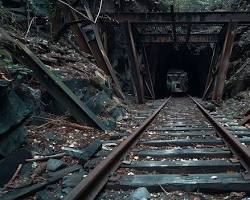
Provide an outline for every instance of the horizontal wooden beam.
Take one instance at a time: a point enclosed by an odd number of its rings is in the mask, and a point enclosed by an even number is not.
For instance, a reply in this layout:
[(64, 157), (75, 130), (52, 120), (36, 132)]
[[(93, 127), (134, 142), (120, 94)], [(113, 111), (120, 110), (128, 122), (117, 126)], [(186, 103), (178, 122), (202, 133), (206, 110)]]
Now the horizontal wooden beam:
[[(178, 23), (204, 23), (204, 24), (208, 23), (217, 24), (226, 23), (230, 21), (240, 23), (246, 24), (250, 24), (250, 12), (178, 12), (174, 13), (175, 18), (175, 22), (172, 19), (173, 17), (171, 13), (162, 13), (164, 12), (158, 13), (147, 13), (139, 12), (141, 13), (135, 12), (121, 12), (117, 13), (102, 13), (102, 16), (108, 16), (108, 18), (101, 18), (103, 19), (107, 19), (107, 22), (118, 22), (120, 23), (128, 21), (131, 23), (160, 23), (165, 22)], [(109, 19), (111, 18), (112, 20)]]
[(172, 35), (170, 34), (148, 34), (146, 35), (141, 35), (139, 38), (139, 42), (146, 43), (174, 43), (172, 42), (181, 43), (217, 43), (219, 40), (218, 34), (193, 34), (189, 35), (189, 39), (187, 41), (187, 35), (185, 34), (177, 34), (176, 37), (176, 42), (174, 39)]

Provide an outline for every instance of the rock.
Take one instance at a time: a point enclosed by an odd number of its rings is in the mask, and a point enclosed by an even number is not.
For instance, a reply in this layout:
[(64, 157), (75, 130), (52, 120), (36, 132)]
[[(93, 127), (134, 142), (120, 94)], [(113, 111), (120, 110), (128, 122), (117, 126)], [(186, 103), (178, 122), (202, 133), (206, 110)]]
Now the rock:
[(102, 147), (102, 142), (99, 140), (95, 140), (94, 142), (90, 144), (85, 148), (80, 150), (81, 149), (77, 149), (66, 147), (61, 148), (63, 149), (63, 150), (66, 154), (67, 155), (77, 158), (80, 160), (81, 160), (82, 164), (86, 163), (89, 159), (93, 157)]
[(64, 188), (70, 187), (71, 188), (75, 187), (82, 179), (83, 177), (83, 173), (77, 173), (79, 174), (74, 174), (67, 176), (63, 178), (63, 183), (62, 183)]
[(216, 111), (216, 106), (214, 104), (210, 103), (209, 102), (206, 106), (206, 109), (212, 112)]
[(52, 171), (57, 171), (57, 170), (62, 168), (66, 166), (66, 163), (60, 160), (54, 159), (49, 159), (47, 162), (47, 170)]
[(102, 142), (98, 139), (96, 140), (92, 143), (87, 146), (84, 150), (87, 154), (89, 158), (93, 157), (98, 151), (102, 149)]
[(146, 188), (145, 187), (141, 187), (137, 189), (129, 196), (128, 200), (145, 200), (149, 199), (150, 195), (150, 194)]
[(62, 192), (66, 194), (71, 193), (69, 192), (73, 189), (70, 187), (65, 187), (67, 188), (63, 188), (62, 191)]
[(39, 200), (56, 200), (56, 199), (50, 192), (46, 191), (39, 191), (41, 192), (37, 192), (36, 195), (36, 199)]
[(62, 149), (66, 155), (82, 160), (86, 160), (88, 157), (87, 153), (81, 150), (68, 147), (62, 147)]

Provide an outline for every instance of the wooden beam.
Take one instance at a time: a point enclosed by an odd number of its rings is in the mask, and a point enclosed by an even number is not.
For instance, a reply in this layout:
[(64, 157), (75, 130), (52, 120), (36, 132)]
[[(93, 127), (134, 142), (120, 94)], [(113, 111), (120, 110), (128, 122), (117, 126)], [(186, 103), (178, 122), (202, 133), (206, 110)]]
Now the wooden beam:
[(108, 130), (108, 128), (101, 119), (100, 119), (81, 101), (79, 97), (74, 94), (70, 89), (70, 88), (65, 85), (62, 80), (53, 73), (45, 64), (22, 43), (19, 41), (14, 39), (10, 36), (2, 29), (0, 29), (0, 39), (3, 44), (6, 43), (6, 47), (13, 55), (18, 61), (33, 70), (34, 76), (47, 90), (51, 95), (67, 109), (68, 109), (74, 118), (79, 122), (86, 122), (86, 120), (97, 126), (103, 130)]
[(171, 16), (173, 24), (172, 23), (172, 27), (173, 39), (175, 43), (177, 39), (176, 34), (176, 29), (175, 16), (174, 9), (174, 5), (171, 5)]
[(151, 74), (150, 70), (150, 66), (149, 66), (147, 54), (144, 44), (142, 44), (143, 48), (142, 51), (143, 49), (143, 55), (145, 66), (145, 80), (147, 83), (152, 99), (155, 99), (155, 95), (153, 83)]
[[(80, 25), (78, 24), (72, 24), (70, 27), (73, 33), (74, 33), (76, 37), (81, 50), (85, 51), (85, 52), (93, 55), (96, 60), (98, 67), (99, 67), (108, 75), (110, 75), (114, 84), (114, 89), (118, 97), (125, 99), (125, 95), (124, 95), (120, 86), (120, 84), (115, 72), (105, 52), (104, 48), (99, 31), (97, 24), (93, 24), (91, 25), (93, 33), (92, 38), (89, 38), (87, 34), (82, 29)], [(76, 14), (71, 10), (69, 10), (69, 15), (70, 21), (79, 21), (79, 20)], [(89, 8), (86, 1), (83, 2), (85, 2), (84, 7), (89, 18), (89, 19), (93, 20), (93, 17)]]
[[(110, 75), (112, 79), (114, 84), (114, 88), (116, 92), (116, 93), (120, 98), (125, 99), (125, 95), (124, 95), (120, 86), (120, 84), (115, 72), (108, 58), (103, 45), (100, 34), (99, 29), (97, 24), (92, 24), (91, 26), (94, 34), (94, 38), (91, 38), (91, 40), (89, 40), (89, 44), (92, 50), (92, 54), (93, 54), (98, 64), (106, 73)], [(94, 18), (91, 12), (87, 2), (88, 1), (84, 0), (84, 7), (88, 17), (92, 20), (94, 20)]]
[[(229, 21), (236, 22), (240, 24), (250, 24), (250, 12), (175, 12), (175, 21), (174, 23), (193, 23), (208, 24), (206, 23), (213, 24), (219, 24), (228, 23)], [(172, 19), (172, 13), (162, 12), (121, 12), (117, 13), (115, 12), (112, 12), (108, 13), (102, 13), (103, 16), (109, 16), (109, 18), (102, 18), (104, 22), (111, 23), (118, 23), (116, 22), (122, 23), (128, 21), (131, 23), (173, 23)], [(110, 21), (110, 18), (114, 20)]]
[(129, 58), (129, 63), (132, 74), (134, 90), (135, 94), (137, 98), (137, 102), (140, 103), (144, 103), (144, 93), (143, 80), (140, 69), (135, 44), (133, 35), (131, 27), (131, 24), (128, 22), (124, 24), (125, 34), (125, 36), (127, 41)]
[(192, 28), (192, 24), (188, 24), (187, 27), (187, 33), (186, 38), (186, 42), (189, 42)]
[(231, 22), (229, 22), (227, 26), (227, 30), (226, 34), (223, 48), (221, 56), (220, 61), (218, 68), (218, 73), (215, 81), (215, 85), (212, 100), (218, 103), (220, 103), (221, 102), (223, 95), (224, 86), (229, 64), (231, 54), (233, 46), (235, 36), (235, 32), (236, 24)]
[(212, 58), (210, 63), (209, 72), (208, 74), (205, 88), (202, 99), (205, 99), (207, 97), (208, 93), (210, 90), (212, 86), (214, 81), (214, 77), (217, 70), (217, 65), (220, 54), (221, 49), (221, 45), (220, 43), (216, 43), (214, 49), (213, 48), (213, 53)]
[[(80, 50), (84, 51), (85, 53), (92, 54), (91, 49), (87, 41), (87, 37), (84, 31), (82, 31), (80, 24), (74, 24), (70, 26), (71, 31), (73, 32), (76, 38), (78, 44), (80, 48)], [(69, 20), (70, 21), (75, 21), (79, 20), (76, 14), (71, 10), (69, 10), (69, 16), (68, 14)]]
[(159, 44), (160, 43), (202, 43), (216, 43), (220, 41), (219, 35), (217, 34), (192, 34), (188, 36), (187, 34), (179, 34), (175, 35), (175, 39), (174, 39), (172, 34), (144, 34), (146, 35), (141, 35), (139, 38), (139, 42), (144, 43), (154, 44), (155, 43)]

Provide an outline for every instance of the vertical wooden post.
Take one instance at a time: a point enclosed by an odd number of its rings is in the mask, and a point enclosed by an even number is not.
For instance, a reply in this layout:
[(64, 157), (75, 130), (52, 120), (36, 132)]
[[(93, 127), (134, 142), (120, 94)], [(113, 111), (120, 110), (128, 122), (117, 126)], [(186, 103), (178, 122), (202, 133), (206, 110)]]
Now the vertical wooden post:
[[(94, 37), (90, 39), (88, 37), (86, 33), (81, 29), (80, 25), (76, 24), (72, 26), (71, 27), (71, 28), (73, 32), (76, 36), (80, 46), (81, 50), (93, 55), (95, 57), (98, 67), (100, 67), (106, 74), (110, 75), (112, 79), (114, 84), (114, 88), (116, 93), (120, 98), (125, 99), (125, 96), (121, 89), (119, 81), (117, 77), (114, 69), (113, 69), (111, 64), (105, 52), (104, 48), (99, 31), (98, 27), (95, 23), (91, 25)], [(86, 1), (84, 1), (84, 7), (88, 16), (93, 21), (93, 17)], [(79, 19), (78, 18), (76, 14), (71, 10), (69, 16), (71, 21), (75, 21)]]
[(223, 48), (221, 56), (220, 61), (218, 68), (218, 73), (215, 82), (214, 90), (213, 95), (213, 101), (220, 103), (222, 99), (226, 76), (227, 74), (229, 63), (232, 50), (235, 36), (235, 30), (236, 24), (235, 24), (231, 22), (227, 24), (227, 30), (226, 34)]
[[(75, 36), (77, 41), (80, 48), (80, 50), (81, 50), (89, 54), (92, 54), (90, 47), (87, 41), (87, 37), (84, 31), (82, 31), (81, 26), (78, 24), (72, 24), (74, 25), (70, 26), (71, 31), (73, 32)], [(74, 21), (78, 20), (78, 18), (76, 14), (71, 10), (69, 10), (69, 19), (70, 21)]]
[(155, 95), (153, 83), (150, 71), (148, 60), (146, 51), (144, 43), (143, 45), (142, 43), (143, 47), (143, 54), (145, 66), (145, 79), (146, 83), (148, 86), (152, 99), (155, 99)]
[(176, 30), (176, 25), (175, 18), (174, 7), (175, 6), (171, 5), (171, 13), (172, 23), (172, 27), (173, 39), (175, 43), (177, 41)]
[(214, 78), (215, 74), (218, 64), (218, 62), (220, 54), (221, 47), (221, 43), (217, 42), (219, 43), (216, 43), (214, 49), (213, 48), (213, 53), (212, 58), (210, 63), (209, 72), (207, 77), (206, 84), (202, 99), (205, 99), (206, 98), (209, 91), (214, 81)]
[(131, 24), (128, 22), (124, 24), (125, 34), (125, 35), (127, 42), (128, 47), (129, 63), (132, 74), (133, 81), (134, 87), (134, 91), (136, 95), (138, 104), (139, 103), (144, 103), (144, 94), (143, 79), (140, 70), (139, 63), (136, 50), (134, 39), (131, 27)]

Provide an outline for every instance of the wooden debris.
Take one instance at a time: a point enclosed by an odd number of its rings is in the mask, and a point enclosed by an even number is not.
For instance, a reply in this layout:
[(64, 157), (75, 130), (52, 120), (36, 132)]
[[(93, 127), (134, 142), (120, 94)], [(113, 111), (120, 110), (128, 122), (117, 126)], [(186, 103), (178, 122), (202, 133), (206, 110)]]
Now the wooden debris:
[(23, 198), (33, 194), (38, 191), (42, 190), (44, 188), (48, 185), (54, 183), (59, 180), (63, 178), (66, 175), (75, 171), (80, 170), (81, 167), (78, 165), (74, 165), (72, 166), (61, 170), (56, 173), (54, 173), (55, 175), (52, 174), (52, 177), (41, 183), (38, 183), (31, 186), (19, 189), (14, 190), (8, 193), (1, 197), (1, 200), (10, 200), (19, 199), (23, 199)]
[(60, 158), (66, 155), (64, 154), (66, 153), (58, 153), (60, 154), (55, 154), (53, 155), (40, 157), (36, 158), (28, 159), (24, 160), (27, 162), (42, 161), (45, 161), (52, 158)]
[(23, 165), (21, 164), (19, 164), (16, 171), (12, 177), (9, 181), (4, 187), (4, 190), (11, 186), (15, 180), (18, 176), (21, 169)]

